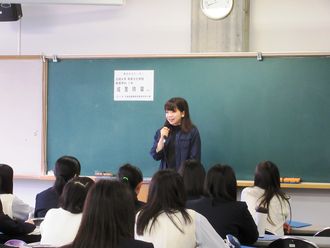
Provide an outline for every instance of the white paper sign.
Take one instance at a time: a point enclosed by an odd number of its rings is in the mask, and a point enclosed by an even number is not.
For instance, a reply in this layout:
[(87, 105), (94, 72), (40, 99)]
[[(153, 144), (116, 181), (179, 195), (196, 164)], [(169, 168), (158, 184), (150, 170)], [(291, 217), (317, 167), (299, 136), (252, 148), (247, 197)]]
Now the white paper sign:
[(154, 70), (115, 70), (114, 75), (114, 101), (153, 101), (154, 97)]

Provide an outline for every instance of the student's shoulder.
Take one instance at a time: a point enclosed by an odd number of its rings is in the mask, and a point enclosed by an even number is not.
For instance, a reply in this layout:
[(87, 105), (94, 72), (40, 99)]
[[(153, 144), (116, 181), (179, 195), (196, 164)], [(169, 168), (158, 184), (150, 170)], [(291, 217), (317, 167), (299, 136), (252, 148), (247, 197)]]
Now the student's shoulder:
[(259, 195), (263, 193), (264, 191), (264, 190), (258, 187), (254, 186), (252, 187), (247, 187), (243, 189), (241, 195)]
[(3, 202), (12, 201), (13, 201), (14, 197), (16, 197), (12, 194), (0, 194), (0, 198), (3, 204), (5, 203)]
[(235, 205), (237, 209), (240, 209), (240, 211), (244, 211), (243, 212), (248, 210), (248, 207), (246, 202), (244, 201), (235, 201)]
[(136, 245), (137, 245), (136, 247), (146, 248), (150, 248), (154, 247), (152, 243), (147, 242), (138, 240), (134, 240)]
[(210, 199), (209, 199), (205, 197), (202, 197), (198, 199), (188, 200), (186, 204), (187, 208), (191, 208), (193, 209), (197, 207), (202, 207), (200, 206), (208, 205), (210, 203)]
[(38, 193), (37, 196), (41, 196), (50, 193), (48, 192), (52, 192), (53, 187), (50, 187)]
[(52, 222), (54, 220), (58, 220), (58, 216), (59, 217), (61, 213), (59, 212), (59, 208), (53, 208), (49, 209), (45, 214), (43, 223), (44, 222), (45, 223)]
[(43, 191), (42, 191), (36, 195), (37, 200), (38, 199), (41, 199), (51, 197), (57, 196), (58, 195), (56, 191), (55, 191), (53, 187), (51, 187), (47, 189)]

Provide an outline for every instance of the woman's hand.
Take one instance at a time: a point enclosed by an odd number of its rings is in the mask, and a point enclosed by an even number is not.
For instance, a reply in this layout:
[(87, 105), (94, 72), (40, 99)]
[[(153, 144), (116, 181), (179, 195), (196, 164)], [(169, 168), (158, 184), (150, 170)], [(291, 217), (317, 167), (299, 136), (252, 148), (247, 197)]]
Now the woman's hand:
[(170, 130), (169, 128), (164, 126), (160, 131), (160, 137), (156, 148), (156, 152), (157, 152), (161, 151), (164, 147), (164, 143), (165, 143), (167, 137), (169, 136)]
[(164, 126), (160, 131), (160, 139), (163, 139), (163, 141), (169, 136), (170, 130), (169, 128)]

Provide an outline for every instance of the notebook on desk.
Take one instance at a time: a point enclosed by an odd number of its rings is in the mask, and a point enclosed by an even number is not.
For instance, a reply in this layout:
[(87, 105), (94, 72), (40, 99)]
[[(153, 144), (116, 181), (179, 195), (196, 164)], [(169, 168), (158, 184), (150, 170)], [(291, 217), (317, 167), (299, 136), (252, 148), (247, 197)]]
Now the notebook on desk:
[(310, 226), (313, 224), (297, 221), (292, 220), (287, 223), (293, 228), (300, 228)]

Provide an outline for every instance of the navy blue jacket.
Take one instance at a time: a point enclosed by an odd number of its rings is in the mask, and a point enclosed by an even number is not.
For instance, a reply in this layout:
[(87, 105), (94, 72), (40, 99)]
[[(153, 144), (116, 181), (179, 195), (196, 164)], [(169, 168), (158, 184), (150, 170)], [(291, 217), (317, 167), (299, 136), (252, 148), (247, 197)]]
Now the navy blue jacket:
[(51, 187), (37, 194), (36, 199), (35, 208), (34, 217), (45, 217), (46, 214), (49, 209), (54, 208), (58, 208), (59, 206), (59, 196), (54, 187)]
[[(176, 133), (175, 142), (175, 151), (176, 169), (178, 170), (182, 162), (186, 161), (188, 159), (192, 159), (201, 160), (201, 141), (198, 129), (195, 127), (193, 127), (190, 132), (186, 133), (180, 130)], [(160, 169), (164, 169), (168, 168), (164, 154), (164, 150), (162, 150), (157, 153), (156, 150), (158, 142), (160, 138), (160, 128), (156, 132), (154, 138), (154, 142), (150, 152), (151, 156), (157, 161), (161, 160), (160, 165)], [(166, 149), (168, 140), (167, 139), (164, 145), (164, 149)]]
[(202, 197), (201, 199), (189, 201), (187, 202), (186, 207), (194, 210), (206, 217), (210, 223), (220, 236), (225, 239), (227, 234), (234, 235), (241, 243), (246, 245), (253, 244), (258, 238), (258, 232), (257, 227), (252, 216), (251, 215), (245, 202), (237, 201), (230, 201), (223, 199), (215, 199), (213, 202), (211, 198), (206, 197)]

